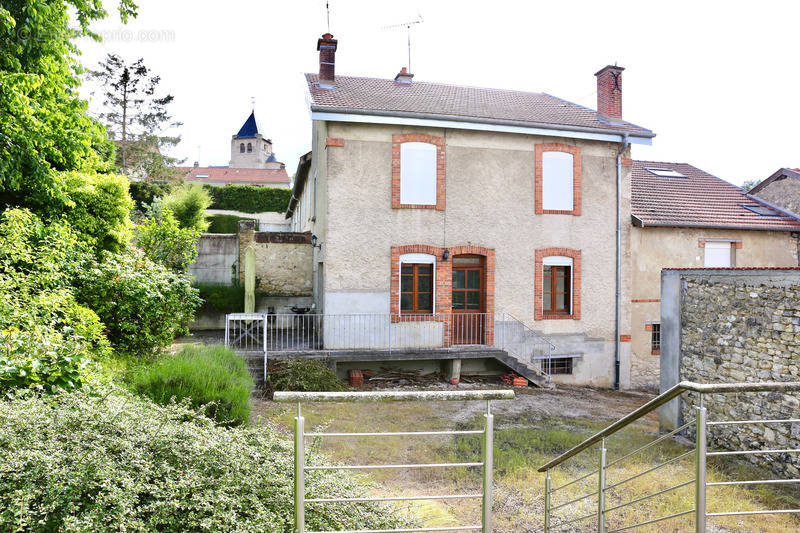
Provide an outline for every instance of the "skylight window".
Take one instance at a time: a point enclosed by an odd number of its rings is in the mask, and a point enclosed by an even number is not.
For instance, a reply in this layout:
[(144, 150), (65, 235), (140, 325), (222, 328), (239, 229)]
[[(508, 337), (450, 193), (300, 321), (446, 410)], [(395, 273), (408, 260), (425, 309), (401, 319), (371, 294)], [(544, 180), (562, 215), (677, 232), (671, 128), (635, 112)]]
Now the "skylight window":
[(209, 176), (209, 174), (197, 174), (196, 177), (199, 178), (208, 178)]
[(749, 210), (762, 216), (782, 216), (781, 214), (767, 207), (757, 204), (739, 204), (743, 207)]
[(672, 169), (652, 168), (646, 168), (646, 170), (652, 174), (660, 177), (677, 178), (686, 178), (686, 176)]

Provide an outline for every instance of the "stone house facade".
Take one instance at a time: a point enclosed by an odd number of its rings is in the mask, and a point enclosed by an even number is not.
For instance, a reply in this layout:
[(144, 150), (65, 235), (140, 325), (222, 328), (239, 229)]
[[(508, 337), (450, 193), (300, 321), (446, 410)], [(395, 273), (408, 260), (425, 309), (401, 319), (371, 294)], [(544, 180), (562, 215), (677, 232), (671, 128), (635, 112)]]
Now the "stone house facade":
[(770, 207), (756, 198), (746, 195), (741, 189), (690, 165), (681, 163), (634, 161), (632, 173), (633, 186), (632, 229), (630, 245), (632, 284), (631, 312), (632, 352), (632, 383), (637, 388), (657, 391), (660, 371), (661, 313), (660, 281), (662, 268), (794, 267), (798, 265), (798, 236), (800, 221), (789, 214)]
[(800, 217), (800, 169), (781, 168), (753, 188), (749, 191), (750, 195), (757, 197), (761, 201), (785, 211), (795, 216)]
[[(402, 325), (446, 314), (454, 320), (468, 313), (497, 317), (502, 312), (550, 339), (555, 347), (550, 357), (559, 364), (558, 382), (627, 387), (630, 381), (630, 306), (617, 304), (631, 300), (629, 239), (632, 226), (618, 223), (622, 213), (630, 214), (630, 143), (650, 144), (654, 133), (621, 119), (621, 67), (607, 67), (598, 72), (598, 112), (589, 110), (549, 95), (415, 82), (406, 71), (386, 80), (334, 75), (336, 40), (328, 33), (319, 40), (320, 74), (307, 74), (312, 116), (312, 153), (301, 160), (287, 217), (292, 219), (292, 230), (314, 234), (314, 290), (316, 310), (327, 315), (368, 314), (389, 316)], [(489, 344), (500, 331), (487, 321), (479, 342)], [(471, 342), (451, 336), (446, 341), (447, 346)], [(615, 244), (618, 230), (621, 244), (619, 263)]]

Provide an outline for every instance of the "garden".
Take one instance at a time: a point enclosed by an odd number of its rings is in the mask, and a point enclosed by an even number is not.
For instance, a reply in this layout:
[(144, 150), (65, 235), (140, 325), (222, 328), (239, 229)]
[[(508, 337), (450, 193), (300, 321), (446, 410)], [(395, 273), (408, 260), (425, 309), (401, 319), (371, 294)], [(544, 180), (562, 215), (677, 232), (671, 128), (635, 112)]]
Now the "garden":
[[(78, 61), (77, 38), (99, 39), (90, 26), (109, 15), (100, 1), (55, 0), (14, 0), (0, 4), (0, 189), (0, 531), (292, 531), (291, 440), (278, 424), (256, 422), (251, 412), (252, 379), (240, 357), (218, 346), (169, 349), (204, 302), (186, 270), (196, 256), (198, 236), (209, 227), (205, 209), (213, 205), (233, 205), (242, 210), (282, 209), (288, 193), (225, 189), (220, 195), (198, 186), (139, 184), (131, 179), (139, 171), (158, 176), (174, 163), (163, 150), (180, 138), (157, 133), (160, 122), (171, 122), (166, 107), (173, 97), (157, 93), (157, 81), (140, 62), (125, 67), (115, 55), (104, 62), (109, 80), (106, 105), (120, 105), (114, 91), (137, 74), (146, 77), (131, 105), (149, 97), (144, 114), (128, 107), (127, 137), (114, 136), (123, 114), (107, 109), (98, 117), (89, 113), (79, 90), (87, 71)], [(330, 504), (308, 513), (308, 524), (317, 529), (389, 528), (408, 523), (406, 518), (378, 505), (356, 508)], [(309, 489), (321, 495), (363, 494), (371, 487), (361, 477), (321, 474), (308, 478)], [(120, 0), (117, 13), (123, 23), (138, 14), (132, 0)], [(323, 463), (329, 460), (312, 446), (308, 455)]]

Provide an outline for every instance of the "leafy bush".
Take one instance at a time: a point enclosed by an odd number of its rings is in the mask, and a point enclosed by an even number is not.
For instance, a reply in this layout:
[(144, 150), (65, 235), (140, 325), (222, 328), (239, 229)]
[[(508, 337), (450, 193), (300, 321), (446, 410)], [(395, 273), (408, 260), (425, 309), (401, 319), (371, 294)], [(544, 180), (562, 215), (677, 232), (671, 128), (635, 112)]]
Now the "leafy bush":
[(197, 292), (183, 274), (177, 273), (147, 258), (141, 250), (129, 249), (122, 253), (110, 256), (100, 264), (96, 262), (80, 274), (77, 292), (79, 300), (95, 311), (107, 328), (107, 336), (115, 348), (133, 355), (148, 355), (169, 345), (176, 336), (186, 332), (186, 325), (191, 319), (200, 302)]
[(155, 199), (164, 197), (170, 191), (170, 186), (166, 184), (159, 184), (142, 181), (129, 183), (129, 193), (135, 204), (134, 208), (138, 211), (143, 212), (146, 205), (152, 204)]
[(205, 210), (210, 206), (212, 202), (210, 194), (200, 185), (194, 184), (172, 189), (170, 193), (164, 197), (163, 205), (171, 210), (175, 217), (183, 228), (191, 228), (201, 232), (205, 232), (209, 224), (206, 218)]
[(86, 243), (81, 241), (68, 225), (60, 223), (45, 224), (28, 210), (13, 209), (0, 213), (0, 331), (13, 327), (22, 332), (50, 332), (61, 335), (64, 341), (72, 341), (95, 356), (106, 356), (111, 349), (103, 332), (104, 327), (97, 315), (90, 309), (79, 304), (73, 294), (71, 284), (76, 275), (82, 271), (89, 258)]
[(213, 200), (211, 207), (217, 209), (234, 210), (249, 213), (255, 213), (271, 211), (278, 212), (286, 212), (292, 193), (292, 189), (231, 185), (220, 187), (216, 187), (205, 185), (206, 190), (210, 193)]
[(303, 391), (307, 392), (340, 391), (347, 389), (345, 382), (341, 379), (329, 368), (319, 361), (311, 359), (294, 359), (278, 361), (270, 365), (266, 386), (269, 391)]
[(216, 214), (209, 216), (210, 224), (206, 232), (209, 233), (238, 233), (239, 221), (242, 220), (251, 220), (234, 215)]
[(207, 415), (220, 423), (244, 424), (250, 419), (250, 396), (254, 383), (244, 359), (222, 346), (187, 346), (175, 355), (167, 355), (142, 370), (134, 379), (135, 389), (140, 393), (148, 396), (158, 403), (168, 405), (173, 397), (179, 400), (189, 399), (192, 406), (198, 408), (203, 406)]
[(0, 331), (0, 393), (7, 393), (14, 389), (28, 388), (41, 392), (52, 393), (62, 390), (80, 389), (87, 377), (87, 368), (90, 362), (85, 349), (75, 338), (66, 338), (58, 332), (41, 328), (36, 331), (23, 332), (15, 328)]
[(144, 252), (147, 257), (175, 271), (185, 272), (189, 266), (196, 258), (198, 252), (196, 246), (200, 236), (200, 232), (193, 228), (181, 228), (178, 222), (169, 208), (164, 208), (159, 218), (148, 218), (136, 228), (136, 243)]
[(199, 296), (203, 302), (201, 309), (207, 312), (229, 313), (238, 312), (243, 312), (244, 308), (244, 286), (239, 284), (229, 285), (206, 283), (198, 283), (194, 285), (199, 290)]
[[(184, 405), (159, 406), (123, 391), (101, 396), (76, 392), (59, 395), (58, 403), (28, 394), (0, 403), (0, 463), (4, 474), (0, 475), (0, 531), (129, 532), (176, 532), (227, 531), (288, 533), (293, 531), (293, 445), (280, 428), (269, 425), (226, 429)], [(308, 530), (388, 529), (408, 526), (395, 508), (374, 503), (344, 504), (309, 505), (305, 513)], [(313, 471), (306, 473), (306, 492), (312, 498), (367, 497), (369, 486), (342, 471)], [(312, 446), (305, 457), (308, 464), (323, 465), (331, 463)]]
[(115, 252), (119, 251), (129, 243), (131, 235), (130, 212), (134, 204), (128, 193), (128, 180), (124, 175), (106, 174), (91, 174), (71, 172), (65, 174), (66, 192), (75, 205), (66, 211), (66, 218), (70, 225), (98, 252), (104, 250)]

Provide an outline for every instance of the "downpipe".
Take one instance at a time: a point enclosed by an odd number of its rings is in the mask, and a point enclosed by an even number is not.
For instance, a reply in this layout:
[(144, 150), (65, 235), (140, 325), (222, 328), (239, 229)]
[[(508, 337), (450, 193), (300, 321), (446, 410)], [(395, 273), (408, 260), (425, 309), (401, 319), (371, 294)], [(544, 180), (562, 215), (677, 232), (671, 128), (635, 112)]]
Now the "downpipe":
[(624, 134), (617, 154), (616, 163), (616, 179), (617, 183), (616, 192), (616, 269), (615, 312), (615, 351), (614, 374), (614, 390), (620, 390), (620, 359), (621, 343), (620, 339), (621, 331), (621, 257), (622, 253), (621, 242), (621, 229), (622, 219), (621, 208), (622, 186), (622, 157), (624, 152), (630, 145), (628, 138), (628, 133)]

